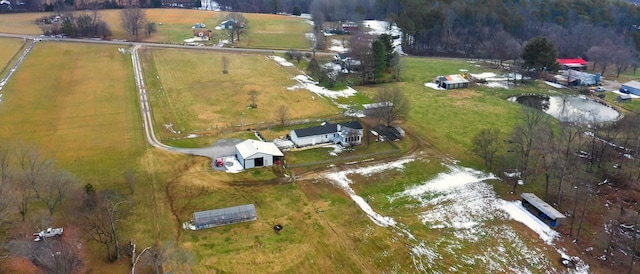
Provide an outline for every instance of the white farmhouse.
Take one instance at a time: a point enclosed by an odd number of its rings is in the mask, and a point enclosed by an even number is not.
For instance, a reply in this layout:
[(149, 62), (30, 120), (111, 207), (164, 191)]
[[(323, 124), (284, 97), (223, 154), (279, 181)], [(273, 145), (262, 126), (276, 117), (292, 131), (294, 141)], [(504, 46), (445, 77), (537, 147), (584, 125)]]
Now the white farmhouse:
[(290, 134), (291, 141), (298, 147), (308, 146), (326, 143), (332, 143), (339, 144), (343, 146), (358, 145), (362, 143), (363, 128), (359, 121), (350, 122), (338, 124), (334, 124), (327, 122), (322, 123), (322, 125), (314, 127), (292, 130)]
[(255, 140), (245, 140), (235, 146), (236, 157), (244, 169), (267, 166), (271, 166), (275, 164), (280, 164), (284, 159), (283, 153), (278, 149), (274, 143)]

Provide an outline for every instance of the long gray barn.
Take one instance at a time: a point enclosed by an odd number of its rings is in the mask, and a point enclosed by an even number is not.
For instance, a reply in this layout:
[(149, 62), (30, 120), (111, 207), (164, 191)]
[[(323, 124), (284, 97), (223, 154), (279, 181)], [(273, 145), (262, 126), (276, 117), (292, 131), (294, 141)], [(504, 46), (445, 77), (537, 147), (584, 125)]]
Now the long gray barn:
[(624, 93), (627, 93), (636, 95), (640, 96), (640, 82), (636, 81), (630, 81), (621, 85), (620, 91)]
[(182, 225), (187, 229), (196, 230), (244, 222), (253, 221), (257, 219), (256, 207), (252, 204), (247, 204), (238, 206), (198, 212), (193, 213), (193, 218), (189, 224)]
[(565, 223), (567, 217), (561, 213), (550, 205), (539, 198), (535, 195), (531, 193), (522, 193), (521, 195), (523, 207), (551, 227), (554, 228)]

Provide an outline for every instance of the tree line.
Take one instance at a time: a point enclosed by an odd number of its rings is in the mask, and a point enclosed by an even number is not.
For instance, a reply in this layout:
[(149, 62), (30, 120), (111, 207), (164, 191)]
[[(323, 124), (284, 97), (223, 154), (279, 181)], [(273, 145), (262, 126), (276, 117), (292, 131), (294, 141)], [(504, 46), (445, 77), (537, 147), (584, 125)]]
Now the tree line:
[[(25, 143), (0, 140), (0, 273), (22, 273), (27, 269), (33, 269), (45, 273), (83, 273), (87, 266), (87, 241), (92, 241), (104, 247), (105, 260), (112, 262), (116, 261), (127, 255), (132, 258), (132, 264), (140, 262), (139, 268), (149, 269), (154, 273), (164, 273), (163, 269), (183, 270), (184, 264), (191, 260), (188, 254), (181, 250), (170, 241), (163, 242), (158, 239), (146, 249), (146, 253), (136, 254), (134, 249), (135, 243), (121, 240), (120, 233), (130, 212), (134, 209), (135, 205), (132, 199), (140, 175), (131, 170), (124, 171), (122, 176), (128, 192), (113, 188), (98, 188), (77, 178), (69, 172), (57, 166), (53, 159), (48, 158), (31, 145)], [(60, 238), (44, 238), (38, 242), (34, 242), (32, 234), (49, 227), (64, 227), (64, 235)], [(18, 270), (12, 267), (19, 264)], [(34, 263), (25, 265), (24, 261)]]
[[(506, 131), (499, 128), (484, 128), (473, 136), (471, 151), (482, 159), (486, 168), (499, 175), (509, 185), (513, 194), (522, 183), (530, 189), (539, 189), (538, 195), (544, 200), (569, 216), (567, 225), (560, 229), (577, 243), (586, 246), (593, 246), (599, 252), (593, 253), (593, 257), (600, 256), (601, 262), (608, 262), (614, 267), (627, 267), (632, 270), (632, 261), (636, 255), (638, 235), (635, 228), (640, 224), (640, 208), (637, 204), (637, 190), (640, 186), (640, 131), (637, 126), (640, 121), (640, 114), (629, 114), (618, 121), (604, 124), (595, 122), (594, 117), (584, 117), (573, 122), (562, 122), (553, 120), (545, 113), (533, 107), (523, 106), (514, 127)], [(586, 227), (597, 236), (583, 234)]]

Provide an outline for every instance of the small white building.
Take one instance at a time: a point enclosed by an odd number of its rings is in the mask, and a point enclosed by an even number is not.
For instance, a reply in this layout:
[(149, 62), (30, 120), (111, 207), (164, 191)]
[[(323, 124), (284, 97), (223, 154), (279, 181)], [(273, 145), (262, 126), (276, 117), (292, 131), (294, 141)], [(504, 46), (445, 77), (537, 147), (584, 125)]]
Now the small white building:
[(363, 104), (363, 114), (366, 116), (371, 116), (377, 113), (378, 112), (388, 112), (390, 108), (392, 108), (394, 103), (387, 101), (384, 102), (379, 102), (368, 104)]
[(275, 164), (280, 164), (284, 159), (284, 155), (277, 147), (274, 143), (255, 140), (245, 140), (235, 146), (235, 151), (236, 157), (244, 169), (267, 166), (271, 166)]
[(290, 133), (290, 139), (297, 147), (301, 147), (326, 143), (331, 143), (340, 144), (343, 146), (357, 145), (361, 144), (363, 133), (363, 128), (359, 121), (354, 121), (350, 122), (338, 124), (334, 124), (327, 122), (323, 122), (321, 126), (292, 130)]

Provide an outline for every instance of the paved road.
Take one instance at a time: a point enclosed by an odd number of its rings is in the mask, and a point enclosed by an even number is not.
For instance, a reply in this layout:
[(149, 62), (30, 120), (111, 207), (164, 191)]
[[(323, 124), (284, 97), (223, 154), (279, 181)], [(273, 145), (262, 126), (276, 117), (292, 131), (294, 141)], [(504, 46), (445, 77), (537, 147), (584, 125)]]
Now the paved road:
[[(38, 41), (47, 41), (68, 42), (81, 43), (104, 44), (131, 46), (129, 45), (160, 48), (170, 48), (187, 49), (202, 50), (217, 51), (254, 54), (267, 54), (284, 53), (288, 50), (268, 49), (246, 48), (234, 48), (203, 46), (192, 46), (177, 44), (147, 43), (141, 42), (114, 41), (95, 39), (58, 38), (33, 35), (11, 34), (4, 33), (0, 33), (0, 37), (27, 39), (32, 39)], [(316, 52), (317, 55), (328, 56), (332, 56), (336, 53), (330, 52)]]

